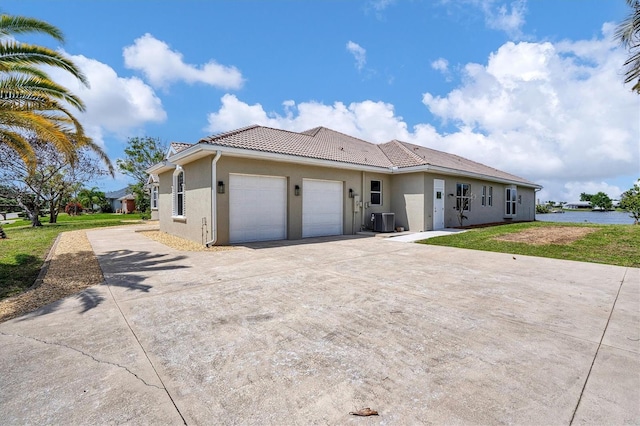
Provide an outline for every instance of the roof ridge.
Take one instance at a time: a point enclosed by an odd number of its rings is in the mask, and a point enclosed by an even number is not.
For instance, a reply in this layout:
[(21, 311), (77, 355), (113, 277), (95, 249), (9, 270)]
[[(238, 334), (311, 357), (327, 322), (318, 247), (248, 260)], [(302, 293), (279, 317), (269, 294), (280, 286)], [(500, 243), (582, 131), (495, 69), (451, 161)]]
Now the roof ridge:
[(415, 160), (422, 164), (429, 164), (429, 163), (425, 158), (420, 156), (408, 148), (406, 145), (409, 145), (418, 146), (418, 145), (406, 143), (407, 142), (400, 141), (396, 139), (394, 139), (389, 143), (394, 143), (397, 145), (410, 156)]
[(307, 135), (313, 137), (315, 137), (319, 131), (323, 128), (322, 126), (318, 126), (313, 128), (300, 132), (299, 133)]
[(377, 143), (371, 142), (364, 139), (353, 136), (324, 126), (319, 126), (318, 125), (316, 134), (321, 130), (326, 130), (330, 132), (338, 134), (344, 136), (348, 138), (357, 140), (372, 145), (379, 146), (379, 144)]
[(230, 136), (241, 133), (245, 131), (253, 129), (259, 127), (264, 127), (256, 124), (251, 125), (247, 126), (237, 129), (208, 136), (199, 140), (198, 143), (209, 143), (214, 140), (217, 139)]

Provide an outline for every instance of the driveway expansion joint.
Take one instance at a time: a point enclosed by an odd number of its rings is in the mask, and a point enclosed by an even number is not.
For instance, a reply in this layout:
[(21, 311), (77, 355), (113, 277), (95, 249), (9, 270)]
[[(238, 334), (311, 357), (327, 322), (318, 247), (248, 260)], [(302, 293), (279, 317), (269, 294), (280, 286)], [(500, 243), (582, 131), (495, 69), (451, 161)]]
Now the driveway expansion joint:
[(582, 388), (575, 408), (572, 415), (569, 425), (572, 425), (579, 407), (590, 377), (596, 360), (600, 349), (603, 345), (603, 341), (605, 336), (615, 308), (616, 302), (617, 302), (628, 271), (628, 267), (624, 271), (623, 276), (621, 280), (607, 319), (606, 323), (596, 350)]
[(157, 388), (159, 390), (165, 390), (164, 388), (156, 385), (148, 383), (142, 378), (125, 366), (112, 362), (101, 360), (90, 354), (84, 351), (65, 344), (47, 341), (45, 340), (29, 336), (25, 336), (20, 334), (13, 334), (2, 332), (0, 330), (0, 335), (11, 337), (17, 337), (32, 340), (43, 344), (65, 348), (76, 352), (84, 356), (89, 358), (98, 363), (103, 364), (111, 365), (124, 370), (133, 376), (144, 384), (145, 386)]

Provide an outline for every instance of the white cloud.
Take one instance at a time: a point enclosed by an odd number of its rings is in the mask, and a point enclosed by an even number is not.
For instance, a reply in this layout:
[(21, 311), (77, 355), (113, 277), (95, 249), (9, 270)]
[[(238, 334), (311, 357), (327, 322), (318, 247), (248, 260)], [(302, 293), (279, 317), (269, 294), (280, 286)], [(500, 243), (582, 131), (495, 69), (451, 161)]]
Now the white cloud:
[(395, 3), (397, 1), (395, 0), (370, 0), (370, 4), (376, 11), (380, 12), (384, 10), (389, 6)]
[(346, 49), (353, 55), (356, 62), (356, 67), (360, 72), (366, 63), (366, 49), (363, 48), (358, 44), (350, 40), (346, 45)]
[(291, 100), (286, 101), (281, 112), (268, 112), (259, 104), (249, 105), (230, 95), (225, 95), (219, 110), (208, 115), (208, 131), (219, 132), (255, 123), (272, 127), (299, 131), (322, 125), (373, 142), (385, 142), (394, 138), (457, 154), (515, 174), (546, 186), (543, 197), (573, 201), (574, 194), (598, 188), (616, 197), (622, 183), (610, 183), (622, 176), (637, 176), (640, 157), (638, 146), (640, 127), (637, 117), (640, 99), (623, 86), (620, 69), (626, 54), (607, 37), (605, 25), (605, 38), (585, 41), (553, 43), (506, 43), (489, 56), (486, 64), (467, 64), (464, 68), (464, 83), (444, 96), (423, 94), (423, 102), (433, 115), (444, 123), (446, 131), (438, 131), (432, 124), (422, 123), (411, 127), (396, 113), (392, 104), (367, 100), (348, 104), (338, 102), (328, 105), (312, 101), (297, 104)]
[(443, 58), (439, 58), (431, 63), (431, 67), (436, 70), (444, 73), (448, 72), (448, 62), (447, 60)]
[[(565, 201), (569, 202), (580, 201), (580, 193), (595, 194), (599, 192), (603, 192), (613, 199), (619, 199), (620, 195), (627, 189), (622, 189), (618, 186), (609, 184), (609, 183), (602, 181), (597, 182), (593, 181), (570, 181), (562, 184), (562, 189), (559, 193), (561, 194), (560, 198), (553, 200), (556, 201)], [(543, 197), (546, 193), (542, 192)], [(543, 202), (548, 200), (541, 199)]]
[(157, 97), (153, 89), (138, 78), (134, 77), (128, 78), (119, 77), (115, 71), (109, 66), (96, 60), (80, 55), (67, 55), (86, 75), (90, 84), (89, 88), (82, 86), (69, 74), (58, 69), (48, 70), (54, 80), (66, 87), (81, 98), (86, 106), (86, 111), (77, 114), (86, 131), (97, 143), (102, 144), (105, 133), (112, 133), (123, 137), (132, 129), (138, 128), (149, 122), (163, 122), (166, 118), (166, 113), (163, 108), (161, 100)]
[(526, 5), (526, 0), (517, 0), (512, 2), (508, 5), (503, 3), (498, 5), (494, 0), (481, 0), (481, 6), (485, 16), (485, 22), (488, 27), (492, 29), (503, 31), (513, 38), (520, 38), (522, 35), (522, 28), (525, 22), (525, 15), (527, 10)]
[(157, 87), (166, 87), (175, 82), (182, 81), (189, 83), (202, 83), (224, 89), (240, 89), (243, 84), (243, 78), (241, 73), (236, 67), (222, 65), (212, 60), (203, 65), (193, 65), (185, 63), (181, 53), (170, 49), (166, 43), (155, 38), (148, 33), (134, 41), (134, 44), (123, 49), (125, 64), (128, 68), (142, 71), (150, 83)]

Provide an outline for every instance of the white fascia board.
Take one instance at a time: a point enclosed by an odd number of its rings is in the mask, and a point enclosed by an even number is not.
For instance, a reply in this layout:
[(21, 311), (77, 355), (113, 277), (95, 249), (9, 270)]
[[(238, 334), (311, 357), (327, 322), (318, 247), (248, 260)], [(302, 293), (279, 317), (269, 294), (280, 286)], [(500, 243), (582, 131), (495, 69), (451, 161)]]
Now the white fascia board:
[(514, 184), (518, 186), (538, 189), (542, 189), (542, 186), (535, 184), (531, 184), (515, 180), (508, 179), (477, 173), (437, 166), (429, 165), (423, 165), (419, 166), (415, 166), (397, 169), (392, 172), (395, 174), (404, 174), (418, 172), (434, 172), (446, 175), (472, 178), (480, 180), (484, 180), (492, 182), (508, 184)]
[(163, 161), (156, 164), (152, 166), (145, 170), (147, 174), (155, 174), (157, 175), (164, 172), (172, 170), (175, 168), (175, 164), (172, 163), (167, 160), (163, 160)]
[(235, 148), (210, 144), (199, 144), (195, 146), (182, 151), (169, 159), (175, 164), (183, 165), (209, 155), (215, 155), (219, 150), (225, 156), (276, 161), (305, 165), (334, 168), (383, 173), (391, 173), (391, 169), (384, 167), (370, 166), (327, 160), (284, 154)]

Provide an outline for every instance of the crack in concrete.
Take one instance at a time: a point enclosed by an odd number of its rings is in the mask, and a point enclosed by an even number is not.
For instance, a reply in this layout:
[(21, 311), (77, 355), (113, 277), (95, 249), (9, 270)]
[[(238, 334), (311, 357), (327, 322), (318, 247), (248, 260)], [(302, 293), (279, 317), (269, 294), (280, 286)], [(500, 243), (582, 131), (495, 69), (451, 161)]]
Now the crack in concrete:
[(20, 334), (13, 334), (2, 332), (0, 330), (0, 335), (11, 337), (17, 337), (32, 340), (43, 344), (61, 347), (74, 351), (93, 360), (94, 361), (101, 364), (105, 364), (114, 366), (124, 370), (135, 377), (137, 379), (142, 382), (145, 386), (157, 388), (159, 390), (166, 390), (162, 387), (158, 386), (154, 384), (147, 383), (144, 379), (133, 372), (127, 367), (117, 363), (101, 360), (88, 353), (81, 350), (65, 344), (53, 342), (48, 341), (29, 336), (25, 336)]
[(570, 426), (573, 425), (574, 420), (580, 405), (596, 360), (600, 349), (603, 345), (603, 341), (607, 331), (610, 322), (623, 285), (625, 281), (628, 270), (627, 268), (624, 273), (617, 292), (615, 297), (607, 320), (596, 351), (594, 355), (584, 383), (582, 388), (576, 405), (569, 423)]

